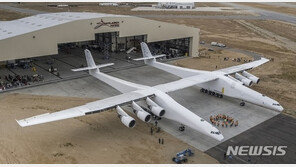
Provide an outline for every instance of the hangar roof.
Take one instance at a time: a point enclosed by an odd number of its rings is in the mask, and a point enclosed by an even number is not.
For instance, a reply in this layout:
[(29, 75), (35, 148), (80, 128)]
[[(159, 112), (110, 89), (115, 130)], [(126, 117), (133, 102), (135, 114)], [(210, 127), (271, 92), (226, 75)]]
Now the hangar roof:
[(0, 22), (0, 40), (1, 40), (23, 34), (28, 33), (42, 29), (62, 24), (78, 20), (97, 18), (108, 17), (129, 17), (131, 16), (122, 15), (118, 15), (99, 13), (77, 12), (64, 12), (60, 13), (52, 13), (40, 14), (16, 20)]

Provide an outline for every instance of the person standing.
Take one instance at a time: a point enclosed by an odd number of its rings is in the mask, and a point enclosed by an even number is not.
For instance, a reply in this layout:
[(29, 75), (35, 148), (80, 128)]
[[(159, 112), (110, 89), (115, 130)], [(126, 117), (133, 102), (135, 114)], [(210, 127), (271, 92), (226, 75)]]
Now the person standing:
[(238, 120), (236, 120), (235, 123), (235, 127), (238, 126)]

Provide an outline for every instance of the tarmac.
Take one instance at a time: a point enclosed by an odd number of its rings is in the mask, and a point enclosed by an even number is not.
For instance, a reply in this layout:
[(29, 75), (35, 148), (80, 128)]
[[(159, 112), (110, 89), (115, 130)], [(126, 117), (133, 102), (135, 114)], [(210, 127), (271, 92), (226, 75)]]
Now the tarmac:
[[(228, 140), (206, 151), (206, 153), (218, 160), (221, 163), (245, 163), (268, 164), (281, 164), (279, 163), (288, 164), (296, 164), (296, 157), (295, 159), (296, 152), (296, 144), (295, 140), (296, 128), (295, 130), (296, 123), (296, 119), (289, 116), (282, 114), (280, 114), (244, 132), (239, 135)], [(285, 148), (286, 154), (283, 156), (265, 156), (261, 155), (255, 156), (233, 156), (233, 159), (228, 158), (224, 158), (224, 154), (226, 151), (228, 146), (287, 146), (286, 150)]]
[[(22, 76), (25, 75), (31, 75), (38, 74), (43, 76), (45, 80), (37, 82), (31, 83), (29, 85), (20, 87), (16, 87), (4, 90), (5, 91), (11, 91), (19, 89), (23, 89), (25, 87), (30, 87), (40, 85), (48, 84), (65, 80), (73, 79), (88, 76), (88, 72), (72, 72), (71, 69), (85, 67), (86, 65), (83, 49), (79, 48), (73, 48), (69, 54), (62, 53), (62, 52), (58, 55), (49, 56), (45, 56), (33, 58), (32, 66), (31, 68), (24, 69), (20, 67), (13, 68), (7, 69), (9, 68), (0, 68), (0, 76), (4, 82), (4, 76), (7, 75), (13, 75), (11, 76), (18, 75)], [(141, 62), (130, 61), (126, 60), (126, 53), (110, 53), (109, 59), (104, 59), (102, 54), (95, 50), (91, 50), (96, 63), (99, 64), (110, 63), (114, 63), (117, 65), (107, 67), (102, 69), (102, 72), (108, 72), (137, 67), (145, 65)], [(132, 58), (138, 58), (143, 56), (138, 53), (133, 53), (128, 55)], [(57, 68), (59, 74), (49, 72), (50, 67)], [(35, 67), (37, 72), (33, 72), (32, 68)], [(48, 62), (53, 62), (53, 64), (49, 64)]]
[[(219, 113), (228, 115), (240, 121), (238, 127), (227, 128), (217, 127), (221, 131), (225, 138), (222, 142), (227, 140), (261, 123), (273, 117), (279, 113), (277, 112), (247, 103), (244, 107), (239, 106), (240, 100), (228, 98), (222, 98), (222, 99), (204, 94), (200, 92), (198, 87), (192, 87), (170, 93), (170, 95), (178, 102), (206, 120), (209, 121), (210, 115), (219, 114)], [(12, 91), (14, 93), (25, 93), (41, 95), (66, 96), (79, 97), (86, 97), (102, 99), (120, 94), (121, 93), (106, 84), (90, 76), (69, 80), (33, 87)], [(124, 69), (118, 71), (108, 72), (107, 73), (113, 76), (140, 84), (151, 86), (177, 80), (180, 79), (173, 75), (151, 67), (145, 66), (141, 67), (137, 67)], [(183, 132), (178, 131), (179, 124), (175, 122), (165, 119), (159, 120), (159, 125), (162, 129), (170, 134), (202, 151), (205, 151), (221, 143), (189, 128), (188, 128)]]

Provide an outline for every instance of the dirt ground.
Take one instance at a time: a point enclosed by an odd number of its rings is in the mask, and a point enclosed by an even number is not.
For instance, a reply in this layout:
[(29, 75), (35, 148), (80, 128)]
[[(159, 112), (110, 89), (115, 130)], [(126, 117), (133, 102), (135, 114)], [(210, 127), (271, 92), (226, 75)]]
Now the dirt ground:
[(279, 46), (278, 47), (276, 42), (261, 36), (255, 32), (251, 31), (234, 20), (230, 20), (200, 19), (167, 19), (159, 18), (154, 20), (156, 20), (173, 23), (196, 27), (200, 29), (201, 31), (200, 41), (204, 41), (207, 43), (214, 41), (221, 42), (233, 48), (239, 48), (243, 49), (257, 52), (262, 53), (273, 53), (277, 51), (280, 52), (285, 52), (289, 53), (292, 52)]
[[(0, 163), (26, 163), (42, 163), (91, 163), (97, 163), (101, 164), (106, 163), (131, 163), (135, 164), (144, 163), (173, 163), (171, 159), (178, 152), (187, 148), (191, 148), (195, 153), (194, 157), (188, 157), (189, 163), (218, 163), (218, 161), (170, 135), (162, 131), (160, 133), (150, 134), (150, 128), (152, 125), (144, 123), (137, 119), (136, 128), (130, 129), (124, 126), (117, 117), (116, 112), (112, 111), (71, 119), (23, 128), (18, 125), (15, 119), (21, 119), (38, 114), (57, 111), (80, 105), (96, 100), (94, 99), (63, 97), (41, 96), (22, 94), (2, 94), (0, 97), (0, 129), (1, 133), (0, 146)], [(158, 138), (164, 138), (164, 145), (158, 144)]]
[(8, 11), (6, 10), (1, 10), (0, 8), (0, 21), (8, 21), (18, 19), (25, 17), (29, 16), (28, 15), (20, 13)]
[(211, 37), (211, 36), (215, 37), (220, 36), (224, 38), (242, 38), (246, 37), (250, 38), (254, 38), (258, 37), (256, 33), (250, 31), (246, 28), (237, 23), (236, 21), (232, 20), (212, 19), (205, 19), (193, 18), (189, 19), (185, 18), (180, 19), (176, 18), (171, 19), (163, 18), (156, 18), (153, 20), (158, 20), (160, 21), (173, 23), (177, 24), (181, 24), (185, 25), (199, 28), (201, 31), (201, 40), (205, 39), (205, 37)]
[[(203, 70), (212, 70), (224, 68), (231, 66), (236, 65), (242, 64), (244, 62), (243, 60), (249, 61), (254, 59), (243, 54), (225, 50), (208, 51), (201, 48), (200, 53), (206, 53), (201, 56), (197, 58), (189, 58), (181, 59), (173, 63), (175, 65), (188, 68)], [(239, 62), (235, 61), (232, 59), (236, 59), (239, 58), (243, 61)], [(224, 62), (224, 58), (229, 58), (229, 60)], [(199, 65), (203, 64), (202, 65), (202, 66)]]
[(284, 37), (291, 40), (296, 42), (296, 25), (280, 21), (270, 20), (259, 20), (261, 21), (253, 20), (252, 20), (247, 21), (263, 29), (265, 29), (272, 32)]
[(291, 8), (287, 7), (277, 6), (265, 4), (259, 3), (240, 3), (242, 4), (247, 5), (249, 6), (263, 9), (277, 12), (282, 13), (284, 13), (292, 15), (296, 15), (296, 12), (295, 8)]

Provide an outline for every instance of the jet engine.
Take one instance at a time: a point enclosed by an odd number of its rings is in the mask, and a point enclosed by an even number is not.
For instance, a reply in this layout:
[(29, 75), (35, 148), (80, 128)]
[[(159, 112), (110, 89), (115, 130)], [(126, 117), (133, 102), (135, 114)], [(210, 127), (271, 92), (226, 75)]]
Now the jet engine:
[(146, 102), (148, 106), (148, 107), (151, 111), (152, 113), (160, 117), (164, 115), (165, 114), (165, 110), (153, 101), (148, 97), (146, 98)]
[(145, 122), (150, 122), (151, 120), (151, 114), (150, 114), (145, 111), (137, 104), (133, 101), (132, 103), (132, 107), (134, 111), (134, 112), (139, 119)]
[(134, 127), (136, 122), (134, 118), (130, 117), (121, 107), (117, 106), (116, 109), (119, 117), (122, 123), (127, 127), (132, 128)]
[(247, 86), (251, 86), (253, 82), (251, 82), (253, 81), (237, 73), (235, 73), (235, 78), (241, 81), (242, 83), (243, 81), (243, 84)]
[(245, 71), (244, 72), (243, 70), (242, 75), (246, 77), (255, 83), (258, 84), (260, 80), (259, 78)]

